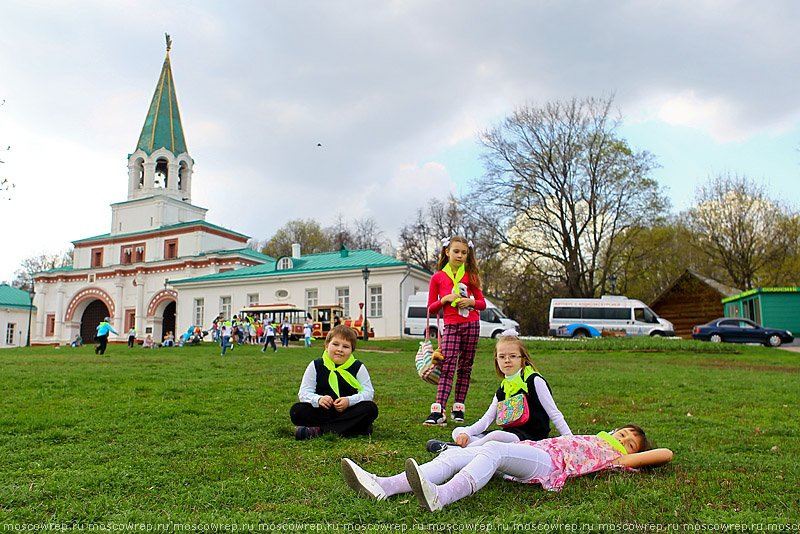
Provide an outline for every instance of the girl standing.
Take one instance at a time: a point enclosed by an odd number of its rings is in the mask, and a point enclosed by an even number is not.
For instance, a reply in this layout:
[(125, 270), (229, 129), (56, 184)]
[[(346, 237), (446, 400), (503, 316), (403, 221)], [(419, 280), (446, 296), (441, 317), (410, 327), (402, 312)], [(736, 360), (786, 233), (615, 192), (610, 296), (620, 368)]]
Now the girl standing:
[[(537, 441), (548, 438), (551, 420), (562, 436), (572, 433), (562, 414), (555, 404), (548, 383), (538, 372), (532, 362), (527, 348), (513, 329), (502, 333), (495, 347), (495, 368), (497, 376), (503, 379), (486, 413), (474, 425), (454, 428), (452, 435), (455, 443), (462, 447), (479, 446), (489, 441), (499, 441), (507, 443), (523, 440)], [(528, 409), (527, 421), (521, 423), (517, 421), (505, 425), (502, 430), (495, 430), (483, 436), (483, 432), (496, 420), (498, 412), (498, 403), (520, 394), (524, 396)], [(446, 448), (448, 444), (439, 440), (429, 440), (427, 447), (428, 451), (436, 453)]]
[(668, 449), (651, 449), (643, 430), (635, 425), (627, 425), (610, 433), (602, 432), (597, 435), (565, 436), (538, 441), (525, 441), (513, 443), (489, 442), (479, 447), (449, 448), (432, 461), (421, 465), (411, 458), (405, 460), (405, 472), (389, 477), (378, 477), (366, 471), (349, 459), (342, 458), (342, 473), (348, 485), (362, 496), (380, 500), (392, 495), (413, 491), (421, 507), (429, 511), (440, 510), (446, 505), (477, 492), (497, 473), (506, 479), (524, 483), (539, 483), (547, 491), (560, 491), (567, 478), (613, 468), (633, 468), (662, 465), (672, 460), (674, 454)]
[(422, 424), (426, 426), (446, 426), (446, 406), (453, 384), (453, 377), (457, 369), (457, 377), (455, 385), (455, 400), (451, 416), (452, 420), (459, 423), (464, 421), (465, 401), (470, 382), (470, 377), (479, 334), (479, 311), (487, 307), (480, 287), (481, 283), (472, 243), (459, 235), (442, 239), (442, 247), (438, 264), (439, 270), (430, 281), (428, 308), (431, 315), (436, 315), (443, 308), (444, 328), (440, 347), (444, 358), (435, 402), (431, 406), (431, 413)]

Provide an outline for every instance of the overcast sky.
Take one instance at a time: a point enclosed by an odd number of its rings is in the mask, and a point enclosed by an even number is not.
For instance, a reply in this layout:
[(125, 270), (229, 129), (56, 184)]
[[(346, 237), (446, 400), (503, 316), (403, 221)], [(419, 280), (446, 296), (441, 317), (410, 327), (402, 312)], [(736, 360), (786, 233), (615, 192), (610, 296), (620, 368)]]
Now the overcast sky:
[(800, 204), (800, 45), (800, 1), (482, 1), (465, 0), (127, 1), (3, 1), (0, 5), (0, 139), (0, 175), (16, 183), (11, 200), (0, 201), (0, 280), (9, 280), (25, 256), (68, 249), (71, 241), (110, 232), (111, 204), (127, 199), (127, 155), (134, 151), (165, 55), (164, 32), (173, 36), (171, 59), (188, 151), (194, 159), (193, 203), (209, 209), (207, 221), (264, 240), (291, 218), (313, 218), (329, 226), (340, 213), (349, 221), (372, 215), (396, 245), (397, 232), (429, 198), (464, 192), (482, 171), (476, 137), (519, 106), (580, 97), (615, 95), (615, 107), (626, 121), (620, 132), (636, 149), (652, 151), (662, 167), (655, 172), (677, 211), (690, 206), (696, 185), (715, 172), (738, 172), (768, 183), (774, 195)]

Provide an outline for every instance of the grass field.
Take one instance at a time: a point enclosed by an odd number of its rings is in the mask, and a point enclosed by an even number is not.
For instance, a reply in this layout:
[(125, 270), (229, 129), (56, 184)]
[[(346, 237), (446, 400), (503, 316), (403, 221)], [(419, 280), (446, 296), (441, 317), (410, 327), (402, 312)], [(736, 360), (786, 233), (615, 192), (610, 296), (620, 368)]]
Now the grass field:
[[(8, 349), (0, 353), (0, 523), (169, 524), (320, 522), (330, 525), (393, 523), (436, 530), (438, 525), (484, 525), (580, 523), (735, 524), (800, 523), (800, 438), (800, 354), (769, 348), (648, 340), (594, 340), (584, 343), (530, 342), (534, 362), (549, 382), (560, 409), (575, 433), (594, 433), (630, 422), (641, 424), (656, 443), (676, 452), (671, 465), (642, 473), (601, 473), (570, 480), (561, 493), (549, 493), (536, 486), (493, 480), (482, 491), (435, 514), (421, 512), (411, 494), (378, 503), (359, 498), (343, 483), (338, 464), (345, 455), (382, 476), (400, 471), (407, 457), (430, 460), (423, 446), (428, 438), (449, 438), (451, 430), (421, 427), (436, 392), (417, 378), (413, 366), (416, 341), (369, 341), (355, 353), (370, 369), (380, 412), (373, 437), (347, 439), (330, 436), (296, 443), (288, 414), (306, 364), (321, 353), (321, 346), (261, 353), (258, 347), (244, 346), (221, 358), (217, 345), (151, 350), (111, 345), (105, 357), (94, 355), (92, 347)], [(481, 341), (466, 409), (468, 423), (481, 416), (498, 384), (492, 365), (490, 341)]]

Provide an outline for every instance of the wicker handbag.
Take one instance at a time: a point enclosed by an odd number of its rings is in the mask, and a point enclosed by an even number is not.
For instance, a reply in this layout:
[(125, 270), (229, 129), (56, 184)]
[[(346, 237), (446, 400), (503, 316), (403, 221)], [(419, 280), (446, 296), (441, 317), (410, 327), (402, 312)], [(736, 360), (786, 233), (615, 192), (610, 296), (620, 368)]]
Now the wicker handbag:
[[(434, 351), (432, 343), (429, 338), (430, 332), (430, 316), (428, 311), (426, 323), (426, 339), (420, 342), (420, 346), (415, 357), (415, 366), (420, 377), (425, 381), (435, 385), (438, 384), (441, 373), (441, 361), (434, 357)], [(441, 329), (439, 323), (438, 313), (436, 323), (437, 327), (438, 343), (441, 347)]]

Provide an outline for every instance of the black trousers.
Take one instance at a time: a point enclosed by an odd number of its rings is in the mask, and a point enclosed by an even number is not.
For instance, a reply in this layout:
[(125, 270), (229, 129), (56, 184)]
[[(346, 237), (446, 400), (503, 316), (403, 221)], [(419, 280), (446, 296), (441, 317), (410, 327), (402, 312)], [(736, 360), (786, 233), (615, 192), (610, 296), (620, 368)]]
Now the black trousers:
[(128, 345), (130, 348), (134, 347), (135, 343), (135, 337), (133, 336), (129, 336), (128, 341)]
[(334, 408), (326, 409), (321, 407), (315, 408), (309, 403), (295, 403), (290, 410), (290, 416), (293, 423), (297, 426), (317, 426), (321, 428), (322, 433), (332, 433), (347, 436), (366, 435), (371, 433), (371, 424), (378, 418), (378, 407), (373, 401), (363, 401), (347, 408), (344, 412), (337, 412)]
[[(270, 345), (273, 349), (273, 351), (277, 351), (276, 345), (275, 342), (275, 337), (273, 336), (266, 336), (265, 341), (263, 348), (266, 350), (267, 346)], [(306, 426), (308, 425), (303, 425)]]
[(100, 344), (95, 348), (96, 355), (98, 353), (102, 355), (104, 352), (106, 348), (108, 340), (108, 334), (104, 334), (106, 335), (96, 337)]

